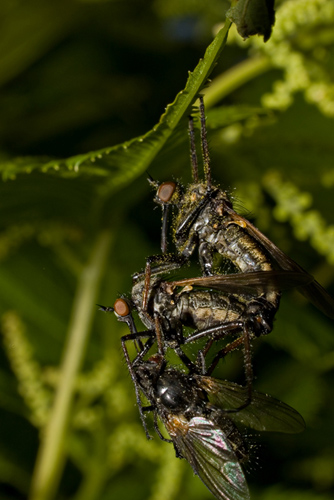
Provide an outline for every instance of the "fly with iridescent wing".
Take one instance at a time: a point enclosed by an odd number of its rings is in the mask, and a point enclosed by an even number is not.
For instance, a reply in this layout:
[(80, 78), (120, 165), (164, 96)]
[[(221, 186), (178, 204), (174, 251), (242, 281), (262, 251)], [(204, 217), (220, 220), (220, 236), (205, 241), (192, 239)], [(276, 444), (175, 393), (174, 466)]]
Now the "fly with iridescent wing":
[(270, 396), (254, 391), (252, 402), (247, 408), (231, 416), (226, 411), (245, 398), (245, 389), (239, 385), (205, 376), (187, 374), (172, 368), (166, 368), (166, 362), (161, 356), (157, 355), (146, 361), (140, 361), (133, 367), (137, 385), (151, 405), (145, 409), (154, 412), (154, 423), (157, 433), (164, 440), (168, 440), (162, 435), (158, 425), (157, 417), (162, 421), (174, 446), (177, 457), (187, 459), (194, 471), (218, 500), (249, 500), (250, 496), (243, 468), (248, 459), (249, 453), (244, 435), (235, 424), (241, 424), (257, 431), (269, 431), (287, 433), (297, 433), (304, 430), (305, 424), (299, 413), (289, 406)]

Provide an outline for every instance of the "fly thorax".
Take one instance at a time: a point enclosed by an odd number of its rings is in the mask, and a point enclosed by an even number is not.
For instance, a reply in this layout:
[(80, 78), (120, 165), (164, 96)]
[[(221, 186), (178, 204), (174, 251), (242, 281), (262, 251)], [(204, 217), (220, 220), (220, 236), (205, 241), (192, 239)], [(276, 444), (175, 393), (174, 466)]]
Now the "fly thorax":
[(131, 294), (132, 300), (135, 305), (137, 310), (141, 307), (142, 302), (143, 298), (144, 286), (144, 280), (141, 280), (133, 285)]
[[(148, 311), (150, 311), (153, 305), (152, 302), (155, 295), (154, 281), (151, 283), (151, 287), (149, 291), (148, 299), (147, 303), (147, 311), (144, 312), (142, 305), (143, 305), (144, 283), (144, 279), (141, 279), (136, 282), (133, 285), (131, 293), (131, 298), (134, 305), (141, 320), (147, 328), (152, 328), (152, 322), (151, 315), (147, 312)], [(158, 281), (157, 278), (155, 281)]]
[(186, 190), (183, 196), (181, 201), (178, 205), (179, 214), (177, 218), (179, 223), (193, 211), (193, 209), (197, 207), (199, 203), (203, 200), (207, 192), (205, 184), (190, 184)]
[[(187, 251), (187, 245), (191, 236), (194, 231), (194, 225), (198, 222), (202, 226), (203, 222), (201, 219), (202, 213), (205, 208), (207, 203), (209, 203), (207, 188), (205, 184), (199, 183), (195, 184), (190, 184), (186, 190), (178, 206), (178, 213), (174, 221), (173, 227), (175, 242), (179, 250), (185, 245), (185, 251)], [(201, 207), (203, 204), (203, 211)]]
[(157, 378), (159, 374), (159, 365), (153, 362), (147, 362), (147, 363), (136, 366), (134, 368), (136, 375), (137, 380), (146, 397), (148, 398), (150, 402), (154, 402), (155, 396), (153, 387), (153, 383)]
[(175, 414), (190, 412), (192, 408), (202, 404), (203, 402), (197, 389), (197, 387), (192, 384), (192, 379), (188, 379), (180, 372), (173, 371), (173, 372), (165, 374), (158, 379), (155, 390), (158, 402), (165, 407), (165, 409)]
[(154, 297), (154, 303), (153, 307), (154, 311), (157, 315), (168, 323), (164, 327), (173, 328), (180, 323), (180, 317), (181, 315), (180, 308), (182, 308), (182, 304), (177, 297), (173, 294), (166, 293), (164, 290), (158, 290)]
[[(131, 297), (133, 302), (138, 310), (141, 309), (142, 305), (145, 286), (145, 273), (140, 273), (133, 278), (133, 284), (131, 293)], [(148, 302), (152, 301), (152, 299), (156, 294), (155, 290), (159, 285), (161, 281), (161, 277), (158, 273), (157, 275), (152, 275), (150, 279), (150, 286), (148, 296)]]

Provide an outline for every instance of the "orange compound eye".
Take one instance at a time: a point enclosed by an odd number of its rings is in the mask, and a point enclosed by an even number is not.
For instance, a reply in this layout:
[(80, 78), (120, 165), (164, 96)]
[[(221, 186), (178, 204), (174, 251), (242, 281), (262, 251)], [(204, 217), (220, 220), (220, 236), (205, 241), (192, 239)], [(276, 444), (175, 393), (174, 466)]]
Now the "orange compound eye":
[(123, 317), (127, 316), (130, 312), (129, 306), (126, 300), (119, 298), (121, 299), (117, 299), (114, 304), (114, 312), (118, 315), (122, 317)]
[(172, 196), (175, 191), (177, 185), (173, 182), (165, 182), (160, 185), (157, 193), (157, 197), (163, 202), (168, 202)]

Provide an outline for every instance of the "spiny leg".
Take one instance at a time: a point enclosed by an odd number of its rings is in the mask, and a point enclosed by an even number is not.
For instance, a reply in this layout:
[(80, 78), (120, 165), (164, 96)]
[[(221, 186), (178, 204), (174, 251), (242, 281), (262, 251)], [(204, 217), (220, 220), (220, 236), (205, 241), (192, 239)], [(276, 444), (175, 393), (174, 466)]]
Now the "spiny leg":
[[(189, 358), (183, 351), (180, 346), (184, 343), (183, 340), (183, 336), (177, 339), (177, 344), (173, 346), (173, 349), (180, 359), (189, 370), (190, 373), (198, 373), (197, 365), (192, 362)], [(158, 348), (158, 352), (160, 356), (164, 357), (166, 351), (165, 340), (163, 336), (161, 321), (160, 317), (156, 314), (154, 318), (155, 322), (155, 333), (157, 341)]]
[[(135, 359), (135, 362), (142, 358), (153, 344), (154, 338), (151, 331), (141, 332), (137, 332), (136, 328), (129, 305), (125, 299), (117, 299), (114, 304), (114, 308), (99, 305), (100, 309), (106, 312), (114, 312), (118, 320), (126, 323), (131, 333), (122, 337), (121, 340), (122, 349), (135, 390), (136, 399), (141, 419), (147, 439), (152, 439), (148, 431), (143, 412), (143, 408), (140, 396), (140, 389), (136, 375), (127, 349), (126, 342), (133, 340), (137, 350), (137, 355)], [(143, 344), (142, 345), (141, 338), (149, 337), (144, 347)], [(138, 346), (142, 349), (138, 352)]]
[(193, 118), (192, 116), (189, 116), (189, 129), (188, 127), (190, 142), (190, 158), (192, 171), (192, 175), (193, 181), (197, 183), (198, 181), (198, 161), (195, 142), (195, 136)]
[(243, 409), (249, 405), (252, 401), (252, 394), (253, 372), (251, 353), (250, 337), (249, 332), (248, 326), (245, 322), (243, 329), (243, 335), (232, 342), (219, 351), (216, 355), (210, 366), (207, 371), (208, 376), (209, 374), (210, 376), (217, 365), (220, 359), (224, 358), (228, 353), (233, 351), (241, 345), (243, 345), (244, 349), (244, 362), (246, 383), (247, 397), (244, 403), (237, 408), (224, 411), (231, 413), (237, 412)]
[(248, 396), (244, 404), (237, 408), (232, 410), (226, 410), (229, 412), (234, 412), (239, 411), (249, 405), (252, 399), (252, 391), (253, 371), (251, 357), (251, 351), (249, 329), (247, 323), (243, 321), (238, 321), (219, 325), (196, 332), (186, 339), (184, 343), (189, 343), (206, 336), (210, 336), (209, 340), (203, 350), (198, 353), (198, 359), (201, 361), (197, 363), (202, 366), (202, 374), (205, 369), (205, 359), (214, 341), (222, 338), (231, 333), (242, 330), (243, 335), (218, 352), (212, 362), (210, 366), (206, 371), (206, 375), (211, 375), (221, 358), (225, 357), (227, 353), (242, 345), (244, 346), (244, 359), (246, 383)]
[(157, 420), (157, 414), (158, 413), (154, 412), (154, 428), (160, 439), (166, 442), (170, 443), (174, 442), (170, 439), (168, 439), (163, 436), (159, 428)]
[(201, 141), (203, 158), (204, 172), (208, 191), (211, 190), (211, 173), (210, 160), (208, 144), (207, 137), (206, 123), (205, 116), (205, 112), (203, 96), (200, 96), (200, 109), (201, 131)]
[(244, 358), (245, 372), (248, 396), (244, 404), (238, 409), (243, 409), (251, 403), (252, 399), (252, 393), (253, 373), (253, 369), (251, 351), (250, 337), (249, 330), (247, 323), (245, 324), (243, 335), (244, 354)]
[(170, 205), (165, 203), (162, 207), (162, 218), (161, 239), (161, 250), (164, 255), (167, 251), (168, 241), (167, 235), (168, 229), (168, 218), (170, 209)]
[(207, 373), (205, 374), (210, 376), (216, 367), (220, 359), (222, 359), (229, 353), (233, 351), (242, 345), (243, 341), (243, 336), (236, 339), (220, 350), (216, 355), (206, 372)]
[(135, 340), (135, 334), (129, 334), (121, 338), (121, 343), (124, 355), (128, 368), (130, 375), (134, 385), (137, 405), (139, 410), (140, 416), (144, 429), (147, 439), (152, 439), (148, 431), (145, 419), (144, 414), (142, 403), (140, 395), (140, 389), (136, 375), (135, 371), (133, 370), (133, 366), (130, 359), (128, 351), (126, 346), (126, 342), (130, 340)]

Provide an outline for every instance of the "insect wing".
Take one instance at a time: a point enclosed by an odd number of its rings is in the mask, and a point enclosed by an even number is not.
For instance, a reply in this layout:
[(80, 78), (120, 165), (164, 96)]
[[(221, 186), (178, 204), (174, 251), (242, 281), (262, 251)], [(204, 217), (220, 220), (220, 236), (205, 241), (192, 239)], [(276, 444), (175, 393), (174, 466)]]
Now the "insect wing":
[[(233, 421), (237, 422), (256, 430), (287, 433), (297, 433), (302, 432), (305, 428), (305, 423), (302, 417), (295, 409), (271, 396), (253, 390), (251, 403), (241, 411), (229, 415)], [(243, 404), (247, 398), (248, 393), (246, 388), (234, 383), (203, 376), (196, 376), (197, 383), (208, 393), (210, 402), (214, 405), (224, 410), (237, 408)]]
[(304, 273), (286, 270), (260, 271), (222, 275), (206, 276), (175, 281), (170, 283), (170, 287), (189, 285), (204, 288), (209, 288), (228, 293), (237, 293), (257, 295), (261, 293), (272, 291), (281, 291), (301, 286), (303, 286), (315, 280), (312, 276), (305, 272)]
[(220, 500), (249, 500), (250, 496), (245, 476), (241, 466), (235, 454), (222, 429), (218, 428), (213, 422), (202, 417), (193, 417), (188, 424), (187, 432), (177, 433), (173, 440), (177, 448), (183, 457), (187, 459), (194, 471), (200, 478), (210, 491)]
[[(261, 245), (265, 248), (276, 261), (283, 270), (291, 271), (295, 271), (308, 274), (305, 270), (283, 252), (258, 229), (246, 219), (236, 213), (233, 209), (226, 207), (226, 210), (236, 221), (241, 222), (246, 225), (248, 233), (258, 240)], [(323, 313), (332, 319), (334, 319), (334, 300), (322, 286), (315, 280), (314, 280), (300, 288), (300, 292), (318, 308)]]

